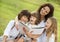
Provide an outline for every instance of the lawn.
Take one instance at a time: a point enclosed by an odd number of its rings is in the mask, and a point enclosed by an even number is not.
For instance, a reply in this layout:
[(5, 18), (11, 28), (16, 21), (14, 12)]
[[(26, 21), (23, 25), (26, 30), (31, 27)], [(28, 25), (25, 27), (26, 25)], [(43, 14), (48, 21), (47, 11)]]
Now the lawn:
[[(32, 1), (28, 0), (0, 0), (0, 35), (2, 35), (4, 31), (4, 29), (5, 29), (7, 25), (10, 20), (15, 19), (15, 18), (20, 11), (24, 9), (27, 9), (31, 12), (37, 10), (41, 4), (46, 3), (48, 3), (46, 1), (42, 0), (43, 1), (39, 0), (30, 0)], [(55, 7), (54, 13), (54, 17), (56, 17), (58, 24), (58, 42), (60, 42), (60, 35), (59, 37), (60, 33), (60, 6), (57, 4), (53, 2), (48, 2), (54, 5), (53, 6)]]

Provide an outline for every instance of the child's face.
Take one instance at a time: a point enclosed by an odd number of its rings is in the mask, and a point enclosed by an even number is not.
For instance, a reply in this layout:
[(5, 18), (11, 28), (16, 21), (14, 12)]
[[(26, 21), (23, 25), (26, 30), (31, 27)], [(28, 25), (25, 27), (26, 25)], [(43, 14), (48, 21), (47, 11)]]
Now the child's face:
[(36, 17), (32, 16), (30, 18), (30, 22), (31, 24), (35, 24), (36, 20)]
[(26, 16), (22, 16), (20, 20), (23, 22), (26, 22), (24, 23), (28, 22), (28, 18)]
[(49, 19), (46, 21), (45, 28), (46, 29), (50, 28), (50, 27), (52, 24), (51, 20)]

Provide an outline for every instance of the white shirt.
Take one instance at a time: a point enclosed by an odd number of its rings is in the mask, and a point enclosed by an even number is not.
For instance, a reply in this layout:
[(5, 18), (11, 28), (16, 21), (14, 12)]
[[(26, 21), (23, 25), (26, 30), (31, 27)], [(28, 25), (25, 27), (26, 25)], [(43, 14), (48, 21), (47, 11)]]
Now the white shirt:
[(43, 19), (38, 25), (38, 26), (43, 27), (45, 27), (45, 23)]
[[(46, 33), (43, 33), (38, 39), (37, 37), (37, 42), (47, 42), (48, 39), (47, 38)], [(52, 33), (51, 37), (50, 37), (48, 42), (55, 42), (55, 35), (53, 34)]]
[[(6, 35), (9, 37), (12, 36), (14, 38), (19, 34), (20, 30), (17, 30), (14, 25), (14, 27), (13, 26), (14, 24), (14, 20), (11, 20), (8, 24), (4, 32), (3, 36)], [(13, 27), (13, 29), (11, 29), (12, 27)]]
[[(37, 28), (44, 27), (45, 27), (45, 23), (44, 20), (42, 21), (37, 25), (32, 25), (31, 23), (27, 23), (27, 24), (30, 29), (30, 31), (33, 31), (32, 34), (41, 34), (43, 32), (44, 28), (39, 29)], [(33, 30), (33, 28), (34, 28), (34, 29)], [(36, 29), (35, 30), (35, 28), (36, 28)]]
[(53, 33), (49, 39), (49, 42), (55, 42), (55, 35)]

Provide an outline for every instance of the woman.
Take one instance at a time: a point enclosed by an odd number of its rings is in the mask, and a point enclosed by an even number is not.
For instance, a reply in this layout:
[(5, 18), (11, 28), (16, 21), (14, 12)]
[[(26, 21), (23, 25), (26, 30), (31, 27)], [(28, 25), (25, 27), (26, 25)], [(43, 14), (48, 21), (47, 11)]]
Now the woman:
[(37, 14), (41, 15), (40, 16), (40, 22), (39, 26), (44, 27), (45, 27), (45, 23), (46, 21), (49, 17), (53, 17), (54, 9), (53, 5), (49, 4), (51, 3), (47, 3), (42, 5), (41, 6), (37, 11)]

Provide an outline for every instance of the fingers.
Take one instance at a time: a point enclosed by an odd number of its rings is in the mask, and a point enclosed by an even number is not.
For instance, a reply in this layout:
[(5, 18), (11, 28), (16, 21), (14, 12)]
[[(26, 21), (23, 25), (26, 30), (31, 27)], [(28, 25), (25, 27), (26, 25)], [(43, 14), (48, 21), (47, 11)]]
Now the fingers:
[(23, 26), (23, 31), (26, 32), (25, 26), (24, 28)]
[(29, 32), (32, 33), (34, 31)]

